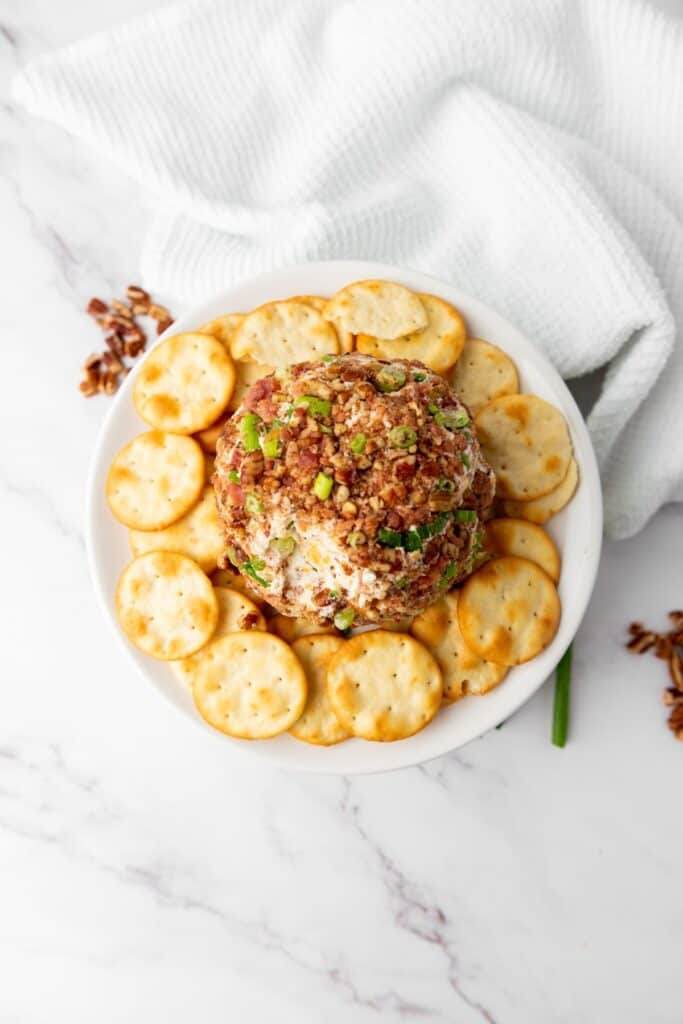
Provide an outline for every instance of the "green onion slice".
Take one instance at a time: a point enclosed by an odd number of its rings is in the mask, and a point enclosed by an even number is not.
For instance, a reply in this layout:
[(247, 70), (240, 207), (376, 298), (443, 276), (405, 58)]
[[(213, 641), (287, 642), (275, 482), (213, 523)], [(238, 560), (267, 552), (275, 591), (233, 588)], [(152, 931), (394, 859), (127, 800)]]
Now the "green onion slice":
[(377, 386), (380, 391), (386, 393), (396, 391), (402, 388), (406, 382), (406, 374), (403, 368), (395, 365), (389, 365), (382, 368), (378, 373), (376, 379)]
[(243, 571), (258, 583), (267, 588), (269, 584), (264, 578), (259, 575), (260, 571), (265, 568), (265, 563), (262, 559), (254, 558), (246, 562), (242, 563), (241, 567)]
[(331, 412), (331, 401), (313, 396), (309, 395), (305, 395), (296, 400), (296, 407), (305, 407), (309, 415), (315, 418), (325, 418), (329, 416)]
[(258, 429), (262, 422), (259, 416), (253, 413), (249, 413), (244, 416), (240, 426), (240, 429), (243, 447), (248, 452), (257, 451), (260, 445)]
[(284, 536), (271, 539), (269, 546), (284, 558), (286, 558), (292, 555), (296, 546), (296, 542), (294, 538), (290, 536)]
[(251, 515), (260, 514), (263, 510), (263, 504), (257, 496), (253, 494), (247, 494), (245, 501), (245, 511)]
[(403, 534), (399, 531), (392, 530), (384, 527), (380, 527), (377, 534), (378, 543), (386, 547), (397, 548), (402, 546), (403, 542)]
[(415, 430), (408, 426), (400, 425), (392, 428), (389, 432), (388, 437), (390, 444), (394, 447), (403, 449), (411, 447), (417, 441), (417, 434)]
[(355, 610), (349, 607), (336, 613), (333, 620), (336, 628), (343, 632), (351, 628), (355, 617)]
[(315, 478), (312, 490), (315, 495), (321, 500), (325, 500), (329, 498), (332, 491), (333, 483), (333, 479), (322, 472), (319, 472)]

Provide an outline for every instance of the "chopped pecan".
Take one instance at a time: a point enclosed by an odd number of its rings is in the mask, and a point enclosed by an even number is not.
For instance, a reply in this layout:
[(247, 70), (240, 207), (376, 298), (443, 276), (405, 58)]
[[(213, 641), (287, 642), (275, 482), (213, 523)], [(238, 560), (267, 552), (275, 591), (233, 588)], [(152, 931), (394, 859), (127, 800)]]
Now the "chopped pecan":
[(96, 317), (100, 317), (108, 312), (108, 307), (103, 301), (96, 297), (90, 299), (85, 311), (91, 316)]
[(133, 311), (130, 306), (116, 299), (111, 299), (111, 308), (116, 311), (117, 314), (127, 320), (133, 320)]
[(124, 344), (122, 336), (116, 332), (111, 332), (113, 333), (105, 335), (105, 343), (107, 346), (115, 355), (120, 357), (124, 355)]
[(668, 722), (669, 727), (678, 740), (683, 740), (683, 703), (678, 703), (673, 706)]
[(168, 309), (157, 303), (151, 303), (149, 306), (148, 313), (152, 318), (158, 321), (172, 320), (171, 314)]
[(683, 610), (673, 610), (668, 613), (669, 619), (673, 626), (675, 631), (683, 630)]
[(628, 649), (635, 653), (643, 654), (655, 645), (658, 636), (653, 632), (646, 632), (633, 638), (627, 645)]
[(683, 659), (677, 651), (672, 651), (669, 661), (669, 670), (672, 681), (677, 690), (683, 693)]
[(127, 298), (132, 302), (138, 302), (136, 303), (144, 302), (148, 303), (151, 301), (149, 294), (141, 287), (133, 284), (129, 284), (126, 290)]
[(109, 351), (102, 354), (102, 361), (106, 366), (109, 371), (116, 374), (120, 373), (124, 367), (118, 356)]
[(655, 644), (655, 656), (663, 660), (669, 660), (671, 656), (673, 645), (670, 637), (664, 634), (661, 634), (657, 636)]

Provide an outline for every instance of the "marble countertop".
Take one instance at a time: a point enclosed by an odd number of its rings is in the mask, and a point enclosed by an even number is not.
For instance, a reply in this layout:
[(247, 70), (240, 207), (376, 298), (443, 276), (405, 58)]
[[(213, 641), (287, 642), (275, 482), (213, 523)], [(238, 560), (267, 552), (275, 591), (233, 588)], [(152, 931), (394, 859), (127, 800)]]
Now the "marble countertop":
[(36, 53), (53, 48), (156, 3), (86, 4), (84, 0), (0, 0), (0, 216), (3, 226), (0, 320), (2, 330), (0, 516), (2, 539), (2, 679), (0, 702), (0, 1020), (9, 1024), (140, 1021), (181, 1022), (435, 1022), (675, 1024), (681, 1020), (680, 963), (683, 917), (680, 890), (682, 746), (669, 735), (660, 698), (666, 671), (654, 658), (639, 660), (624, 651), (624, 626), (635, 617), (663, 627), (667, 610), (682, 604), (683, 510), (669, 507), (636, 539), (606, 545), (595, 594), (576, 641), (571, 738), (564, 751), (549, 744), (552, 686), (547, 686), (499, 730), (423, 768), (352, 780), (287, 775), (214, 744), (180, 718), (131, 672), (94, 603), (85, 560), (82, 519), (85, 472), (107, 401), (81, 399), (76, 391), (79, 365), (98, 338), (82, 309), (91, 294), (116, 295), (137, 273), (137, 257), (148, 210), (138, 187), (58, 130), (23, 116), (6, 96), (12, 70)]

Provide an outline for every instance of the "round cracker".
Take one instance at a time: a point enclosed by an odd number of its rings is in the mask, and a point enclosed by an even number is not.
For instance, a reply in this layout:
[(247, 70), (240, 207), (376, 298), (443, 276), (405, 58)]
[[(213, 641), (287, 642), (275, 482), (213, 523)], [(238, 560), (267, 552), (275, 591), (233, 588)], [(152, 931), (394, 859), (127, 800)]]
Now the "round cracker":
[(129, 640), (144, 653), (161, 660), (171, 660), (189, 656), (205, 645), (215, 631), (218, 615), (218, 603), (210, 580), (195, 562), (183, 555), (168, 552), (154, 551), (136, 558), (122, 572), (116, 588), (115, 602), (118, 619)]
[(304, 668), (308, 686), (308, 693), (305, 707), (301, 716), (289, 730), (296, 739), (316, 745), (328, 746), (336, 744), (350, 737), (351, 733), (338, 720), (330, 704), (327, 692), (327, 669), (331, 659), (346, 642), (339, 636), (317, 634), (299, 638), (292, 645), (292, 649)]
[(230, 412), (225, 411), (218, 419), (215, 423), (203, 430), (197, 432), (194, 436), (204, 451), (211, 454), (216, 454), (216, 449), (217, 441), (231, 416)]
[(332, 659), (328, 668), (328, 693), (332, 707), (339, 721), (356, 736), (369, 740), (394, 741), (413, 735), (425, 727), (438, 711), (442, 697), (442, 676), (437, 662), (425, 647), (408, 634), (375, 630), (357, 635), (348, 640)]
[(476, 338), (468, 338), (456, 363), (450, 373), (449, 383), (474, 417), (486, 405), (498, 398), (519, 393), (519, 379), (515, 365), (506, 353), (488, 341)]
[(457, 612), (459, 593), (455, 590), (450, 592), (415, 618), (412, 625), (412, 631), (416, 638), (430, 650), (437, 660), (443, 675), (443, 700), (451, 703), (466, 695), (483, 695), (498, 685), (508, 672), (508, 667), (482, 659), (467, 646), (460, 630)]
[(419, 297), (428, 315), (428, 323), (424, 329), (394, 339), (386, 339), (368, 334), (359, 334), (356, 340), (357, 351), (385, 360), (404, 359), (419, 360), (436, 372), (444, 374), (452, 368), (462, 351), (466, 337), (465, 321), (455, 307), (435, 296), (421, 293)]
[(336, 630), (330, 626), (326, 627), (302, 618), (291, 617), (278, 613), (269, 620), (268, 628), (277, 635), (289, 643), (306, 636), (314, 634), (336, 634)]
[(106, 498), (112, 512), (125, 526), (140, 530), (154, 530), (166, 527), (184, 515), (198, 499), (204, 484), (204, 461), (200, 446), (191, 438), (154, 430), (139, 435), (118, 452), (109, 469), (105, 486)]
[(535, 395), (521, 394), (498, 398), (483, 408), (475, 418), (475, 428), (485, 457), (495, 472), (498, 497), (529, 501), (548, 493), (560, 483), (567, 472), (572, 455), (570, 436), (563, 414), (554, 406)]
[(561, 563), (558, 551), (548, 534), (535, 524), (518, 518), (505, 518), (491, 520), (485, 524), (485, 548), (492, 556), (512, 555), (528, 559), (541, 567), (556, 584), (559, 579)]
[[(340, 350), (342, 354), (347, 354), (353, 351), (355, 343), (354, 335), (332, 321), (332, 324), (337, 334), (340, 346)], [(288, 301), (294, 301), (303, 302), (313, 306), (318, 312), (322, 313), (327, 305), (328, 299), (320, 296), (305, 295), (291, 296)]]
[[(243, 594), (230, 588), (214, 586), (214, 591), (218, 604), (218, 618), (215, 630), (211, 638), (212, 642), (223, 636), (236, 632), (254, 629), (264, 631), (266, 627), (265, 619), (256, 604)], [(187, 658), (172, 662), (171, 666), (176, 674), (182, 681), (191, 687), (191, 675), (197, 654), (194, 654)]]
[(574, 496), (579, 480), (578, 468), (576, 460), (572, 458), (566, 475), (559, 485), (546, 495), (528, 502), (514, 501), (503, 501), (503, 508), (506, 515), (523, 519), (536, 524), (541, 525), (564, 508)]
[(222, 637), (208, 645), (193, 661), (191, 677), (195, 705), (202, 716), (211, 726), (226, 734), (243, 739), (265, 739), (287, 731), (300, 716), (306, 703), (307, 690), (306, 677), (301, 664), (288, 646), (280, 638), (255, 630), (247, 632), (238, 632)]
[(180, 519), (163, 530), (131, 530), (128, 538), (133, 555), (138, 556), (150, 551), (168, 551), (183, 554), (195, 561), (205, 573), (210, 573), (215, 570), (224, 545), (224, 538), (217, 510), (214, 492), (212, 486), (205, 486), (199, 501)]
[(228, 410), (233, 413), (241, 403), (248, 389), (258, 380), (272, 373), (274, 367), (252, 361), (238, 360), (234, 362), (236, 377), (234, 390), (228, 405)]
[(407, 288), (394, 282), (379, 280), (365, 280), (350, 284), (338, 291), (327, 303), (324, 310), (324, 316), (344, 330), (356, 335), (365, 334), (380, 338), (397, 338), (425, 328), (428, 322), (428, 315), (419, 296)]
[(238, 313), (231, 313), (220, 316), (209, 321), (198, 328), (198, 333), (210, 335), (218, 339), (224, 346), (230, 355), (231, 353), (231, 340), (235, 330), (244, 318), (244, 314)]
[(268, 361), (276, 367), (282, 367), (309, 360), (318, 360), (327, 354), (339, 355), (340, 347), (336, 332), (314, 307), (304, 302), (285, 300), (265, 304), (248, 314), (236, 330), (232, 340), (232, 353), (238, 359), (249, 359), (262, 363)]
[(458, 605), (458, 620), (467, 647), (482, 658), (503, 665), (521, 664), (533, 658), (550, 644), (558, 628), (561, 612), (559, 598), (554, 584), (548, 575), (533, 562), (514, 556), (506, 556), (490, 561), (468, 579), (461, 590)]
[(262, 608), (265, 603), (263, 599), (255, 590), (251, 588), (247, 579), (239, 573), (226, 569), (217, 569), (212, 575), (212, 581), (215, 587), (226, 587), (238, 591), (243, 594), (253, 602), (258, 608)]
[(172, 336), (156, 345), (146, 357), (134, 381), (133, 401), (139, 415), (154, 427), (182, 434), (190, 434), (204, 429), (215, 422), (227, 406), (234, 388), (235, 372), (231, 357), (217, 338), (199, 333), (185, 333)]

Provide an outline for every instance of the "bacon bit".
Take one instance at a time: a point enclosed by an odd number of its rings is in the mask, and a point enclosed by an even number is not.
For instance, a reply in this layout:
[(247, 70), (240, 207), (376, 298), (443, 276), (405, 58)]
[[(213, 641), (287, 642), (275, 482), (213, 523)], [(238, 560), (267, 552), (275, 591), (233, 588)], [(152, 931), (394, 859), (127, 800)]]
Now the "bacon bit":
[(249, 630), (255, 627), (259, 620), (259, 612), (248, 612), (241, 617), (240, 626), (242, 630)]
[(259, 379), (247, 391), (244, 401), (245, 406), (252, 411), (257, 403), (271, 396), (275, 386), (275, 380), (272, 377)]
[(245, 497), (243, 488), (237, 484), (228, 484), (226, 488), (226, 497), (229, 504), (238, 506), (244, 504)]
[(298, 462), (299, 466), (304, 469), (311, 469), (316, 468), (319, 464), (319, 453), (314, 449), (307, 448), (300, 452), (299, 451)]

